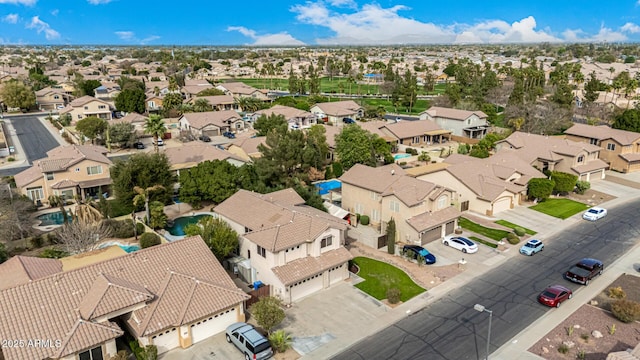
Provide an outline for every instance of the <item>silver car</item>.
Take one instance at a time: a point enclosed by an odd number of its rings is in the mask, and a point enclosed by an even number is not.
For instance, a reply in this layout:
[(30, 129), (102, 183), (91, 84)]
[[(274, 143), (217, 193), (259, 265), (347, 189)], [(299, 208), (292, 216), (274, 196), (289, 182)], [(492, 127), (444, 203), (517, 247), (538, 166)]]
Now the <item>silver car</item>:
[(226, 332), (226, 338), (227, 342), (232, 343), (244, 354), (245, 360), (261, 360), (270, 358), (273, 354), (273, 351), (268, 340), (251, 325), (243, 322), (238, 322), (227, 327)]

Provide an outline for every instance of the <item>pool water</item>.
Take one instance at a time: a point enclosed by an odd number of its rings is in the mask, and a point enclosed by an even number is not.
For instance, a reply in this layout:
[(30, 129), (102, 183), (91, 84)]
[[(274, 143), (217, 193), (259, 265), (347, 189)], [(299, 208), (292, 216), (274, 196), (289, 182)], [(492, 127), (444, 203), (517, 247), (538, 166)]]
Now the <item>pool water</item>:
[(411, 154), (397, 154), (393, 156), (395, 160), (403, 159), (408, 158), (412, 156)]
[[(41, 222), (40, 225), (41, 226), (62, 225), (64, 222), (64, 218), (62, 212), (63, 211), (56, 211), (58, 212), (54, 212), (40, 215), (36, 218)], [(68, 219), (70, 222), (72, 216), (70, 212), (68, 212)]]
[(134, 244), (132, 245), (127, 245), (116, 242), (110, 242), (102, 244), (97, 248), (101, 248), (100, 249), (116, 245), (118, 246), (126, 252), (129, 253), (137, 251), (141, 249), (139, 245)]
[(172, 226), (164, 228), (172, 235), (177, 236), (182, 236), (186, 235), (184, 229), (187, 225), (191, 224), (195, 224), (204, 217), (211, 217), (211, 215), (203, 214), (199, 214), (201, 215), (187, 216), (179, 217), (175, 219)]
[(319, 194), (322, 195), (328, 194), (330, 190), (332, 190), (337, 189), (342, 187), (341, 181), (337, 180), (333, 179), (335, 180), (331, 180), (319, 183), (314, 184), (319, 190)]

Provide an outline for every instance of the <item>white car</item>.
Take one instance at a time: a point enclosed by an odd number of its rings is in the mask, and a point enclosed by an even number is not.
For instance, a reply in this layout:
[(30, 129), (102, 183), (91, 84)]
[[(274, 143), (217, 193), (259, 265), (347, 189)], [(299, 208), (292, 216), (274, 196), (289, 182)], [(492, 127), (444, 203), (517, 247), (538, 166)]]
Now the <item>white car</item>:
[(604, 217), (607, 215), (607, 210), (603, 208), (599, 207), (593, 207), (589, 209), (582, 215), (583, 219), (591, 221), (595, 221)]
[(455, 235), (450, 235), (445, 237), (442, 241), (445, 246), (450, 246), (463, 252), (464, 253), (474, 253), (478, 251), (478, 247), (476, 243), (464, 237)]

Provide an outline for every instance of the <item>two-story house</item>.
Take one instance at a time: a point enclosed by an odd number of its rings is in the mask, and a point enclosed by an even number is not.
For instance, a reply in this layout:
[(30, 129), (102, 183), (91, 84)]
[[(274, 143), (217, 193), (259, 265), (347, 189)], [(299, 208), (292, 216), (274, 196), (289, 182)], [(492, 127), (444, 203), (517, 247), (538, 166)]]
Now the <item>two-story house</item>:
[(561, 137), (547, 136), (518, 132), (514, 132), (509, 137), (495, 143), (497, 154), (505, 150), (509, 150), (519, 157), (542, 171), (558, 171), (578, 175), (578, 180), (589, 181), (605, 178), (605, 171), (610, 166), (599, 158), (602, 150), (599, 146), (583, 142), (574, 141)]
[(47, 157), (33, 162), (33, 166), (15, 175), (16, 187), (20, 193), (27, 196), (35, 203), (48, 203), (49, 196), (56, 195), (68, 200), (73, 199), (77, 195), (84, 199), (90, 197), (94, 198), (108, 192), (111, 181), (109, 168), (113, 163), (106, 157), (107, 149), (103, 147), (91, 145), (70, 145), (57, 147), (47, 152)]
[(632, 172), (640, 170), (640, 133), (617, 129), (613, 129), (606, 125), (594, 126), (576, 123), (570, 128), (565, 131), (566, 138), (575, 141), (583, 142), (600, 147), (599, 158), (608, 164), (611, 170), (622, 172)]
[(434, 144), (440, 144), (450, 140), (452, 131), (443, 129), (439, 125), (434, 122), (426, 120), (421, 120), (417, 121), (401, 121), (384, 125), (381, 129), (385, 134), (391, 135), (397, 138), (400, 145), (413, 146), (426, 146)]
[(448, 108), (438, 107), (434, 106), (420, 113), (420, 120), (429, 120), (434, 122), (443, 129), (451, 131), (453, 135), (473, 139), (482, 139), (487, 133), (489, 126), (487, 119), (487, 115), (480, 111), (471, 111)]
[(265, 91), (262, 91), (251, 86), (245, 84), (241, 82), (227, 82), (225, 83), (221, 83), (216, 86), (216, 88), (222, 91), (227, 95), (229, 95), (235, 98), (240, 98), (245, 97), (254, 98), (263, 101), (268, 101), (270, 100)]
[(23, 345), (2, 347), (5, 360), (40, 359), (110, 359), (123, 348), (120, 344), (135, 338), (141, 346), (155, 345), (161, 354), (175, 348), (187, 348), (224, 331), (226, 327), (236, 322), (245, 321), (244, 302), (250, 297), (238, 288), (199, 235), (117, 256), (87, 263), (92, 253), (83, 254), (84, 262), (83, 266), (66, 269), (64, 260), (32, 258), (23, 256), (15, 257), (0, 265), (0, 302), (3, 312), (0, 322), (0, 338), (21, 340)]
[(97, 117), (106, 120), (112, 120), (112, 111), (110, 105), (106, 102), (87, 95), (74, 100), (66, 107), (59, 111), (60, 115), (68, 113), (71, 115), (72, 121), (74, 124), (79, 120), (89, 117)]
[(207, 161), (213, 161), (215, 160), (226, 161), (235, 166), (239, 167), (245, 164), (247, 161), (240, 157), (228, 151), (200, 142), (189, 142), (177, 147), (168, 147), (164, 149), (164, 153), (167, 157), (171, 166), (170, 170), (179, 176), (181, 170), (189, 169), (196, 166), (200, 163)]
[(182, 94), (184, 99), (190, 99), (197, 96), (201, 92), (208, 89), (212, 89), (215, 87), (205, 80), (193, 79), (187, 79), (184, 86), (179, 90)]
[(225, 110), (221, 111), (215, 111), (192, 113), (186, 113), (181, 116), (178, 121), (180, 131), (189, 131), (195, 136), (216, 136), (221, 135), (227, 131), (235, 133), (245, 129), (245, 124), (243, 120), (237, 112), (233, 110)]
[(422, 245), (434, 241), (454, 232), (460, 212), (452, 205), (456, 198), (455, 192), (447, 187), (426, 181), (422, 181), (407, 175), (404, 169), (395, 164), (375, 168), (360, 164), (356, 164), (340, 177), (342, 184), (342, 207), (352, 213), (370, 216), (370, 225), (384, 234), (389, 220), (393, 218), (396, 224), (397, 240), (407, 243)]
[(286, 303), (291, 303), (320, 290), (331, 286), (348, 278), (348, 262), (353, 256), (343, 247), (348, 223), (320, 210), (305, 205), (303, 199), (291, 188), (267, 194), (262, 194), (241, 190), (214, 208), (214, 212), (231, 226), (240, 236), (239, 254), (250, 261), (252, 277), (251, 282), (260, 281), (271, 286), (271, 295), (278, 297)]
[(258, 147), (266, 144), (266, 136), (255, 136), (257, 137), (241, 138), (236, 139), (226, 146), (226, 149), (231, 153), (237, 156), (247, 162), (253, 161), (253, 159), (263, 156)]
[(364, 108), (352, 100), (347, 100), (345, 101), (317, 103), (310, 108), (310, 112), (316, 115), (318, 120), (326, 123), (330, 123), (336, 126), (343, 126), (343, 118), (350, 118), (356, 120), (362, 118), (364, 115)]
[(251, 116), (252, 121), (256, 121), (261, 116), (279, 115), (284, 117), (288, 124), (289, 129), (306, 129), (316, 124), (316, 117), (313, 113), (306, 111), (287, 106), (280, 105), (276, 105), (270, 108), (257, 111)]
[(72, 96), (66, 93), (62, 88), (47, 87), (42, 89), (35, 92), (36, 98), (36, 104), (40, 111), (55, 111), (63, 109), (72, 100)]

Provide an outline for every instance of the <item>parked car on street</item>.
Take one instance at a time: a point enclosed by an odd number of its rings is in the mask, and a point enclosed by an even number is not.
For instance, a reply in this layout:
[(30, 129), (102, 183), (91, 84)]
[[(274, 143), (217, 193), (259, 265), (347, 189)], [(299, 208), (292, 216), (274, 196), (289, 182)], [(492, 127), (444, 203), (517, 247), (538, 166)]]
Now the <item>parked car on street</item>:
[(242, 322), (238, 322), (227, 327), (226, 332), (226, 341), (233, 344), (244, 354), (245, 360), (257, 360), (268, 359), (274, 354), (268, 339), (256, 330), (252, 325)]
[(133, 148), (138, 149), (145, 149), (145, 145), (141, 142), (139, 141), (132, 144), (132, 146)]
[(445, 237), (442, 241), (445, 246), (449, 246), (453, 248), (461, 251), (464, 253), (474, 253), (478, 251), (478, 247), (476, 243), (464, 237), (455, 235), (450, 235)]
[[(164, 144), (164, 143), (163, 139), (159, 138), (157, 140), (157, 146), (163, 146)], [(155, 140), (152, 141), (155, 146)]]
[(403, 245), (403, 254), (413, 259), (418, 259), (419, 256), (423, 257), (426, 264), (432, 264), (436, 263), (436, 257), (427, 250), (421, 246), (415, 245)]
[(233, 132), (226, 131), (222, 133), (223, 136), (229, 138), (229, 139), (233, 139), (235, 138), (235, 134), (231, 133)]
[(542, 251), (544, 249), (544, 245), (541, 240), (535, 239), (531, 239), (525, 243), (520, 249), (520, 253), (526, 255), (531, 256), (538, 252)]
[(591, 221), (595, 221), (604, 217), (607, 215), (607, 210), (603, 208), (599, 207), (593, 207), (589, 209), (582, 215), (583, 219)]
[(572, 298), (572, 290), (560, 285), (553, 285), (549, 286), (538, 295), (538, 301), (542, 304), (551, 307), (560, 307), (561, 303), (567, 300)]
[(210, 137), (206, 135), (202, 135), (201, 137), (200, 135), (198, 139), (204, 142), (211, 142), (211, 138)]
[(580, 284), (587, 285), (589, 284), (590, 280), (597, 276), (602, 274), (604, 267), (602, 262), (598, 260), (591, 258), (584, 258), (577, 263), (573, 266), (565, 273), (565, 277), (569, 280)]

